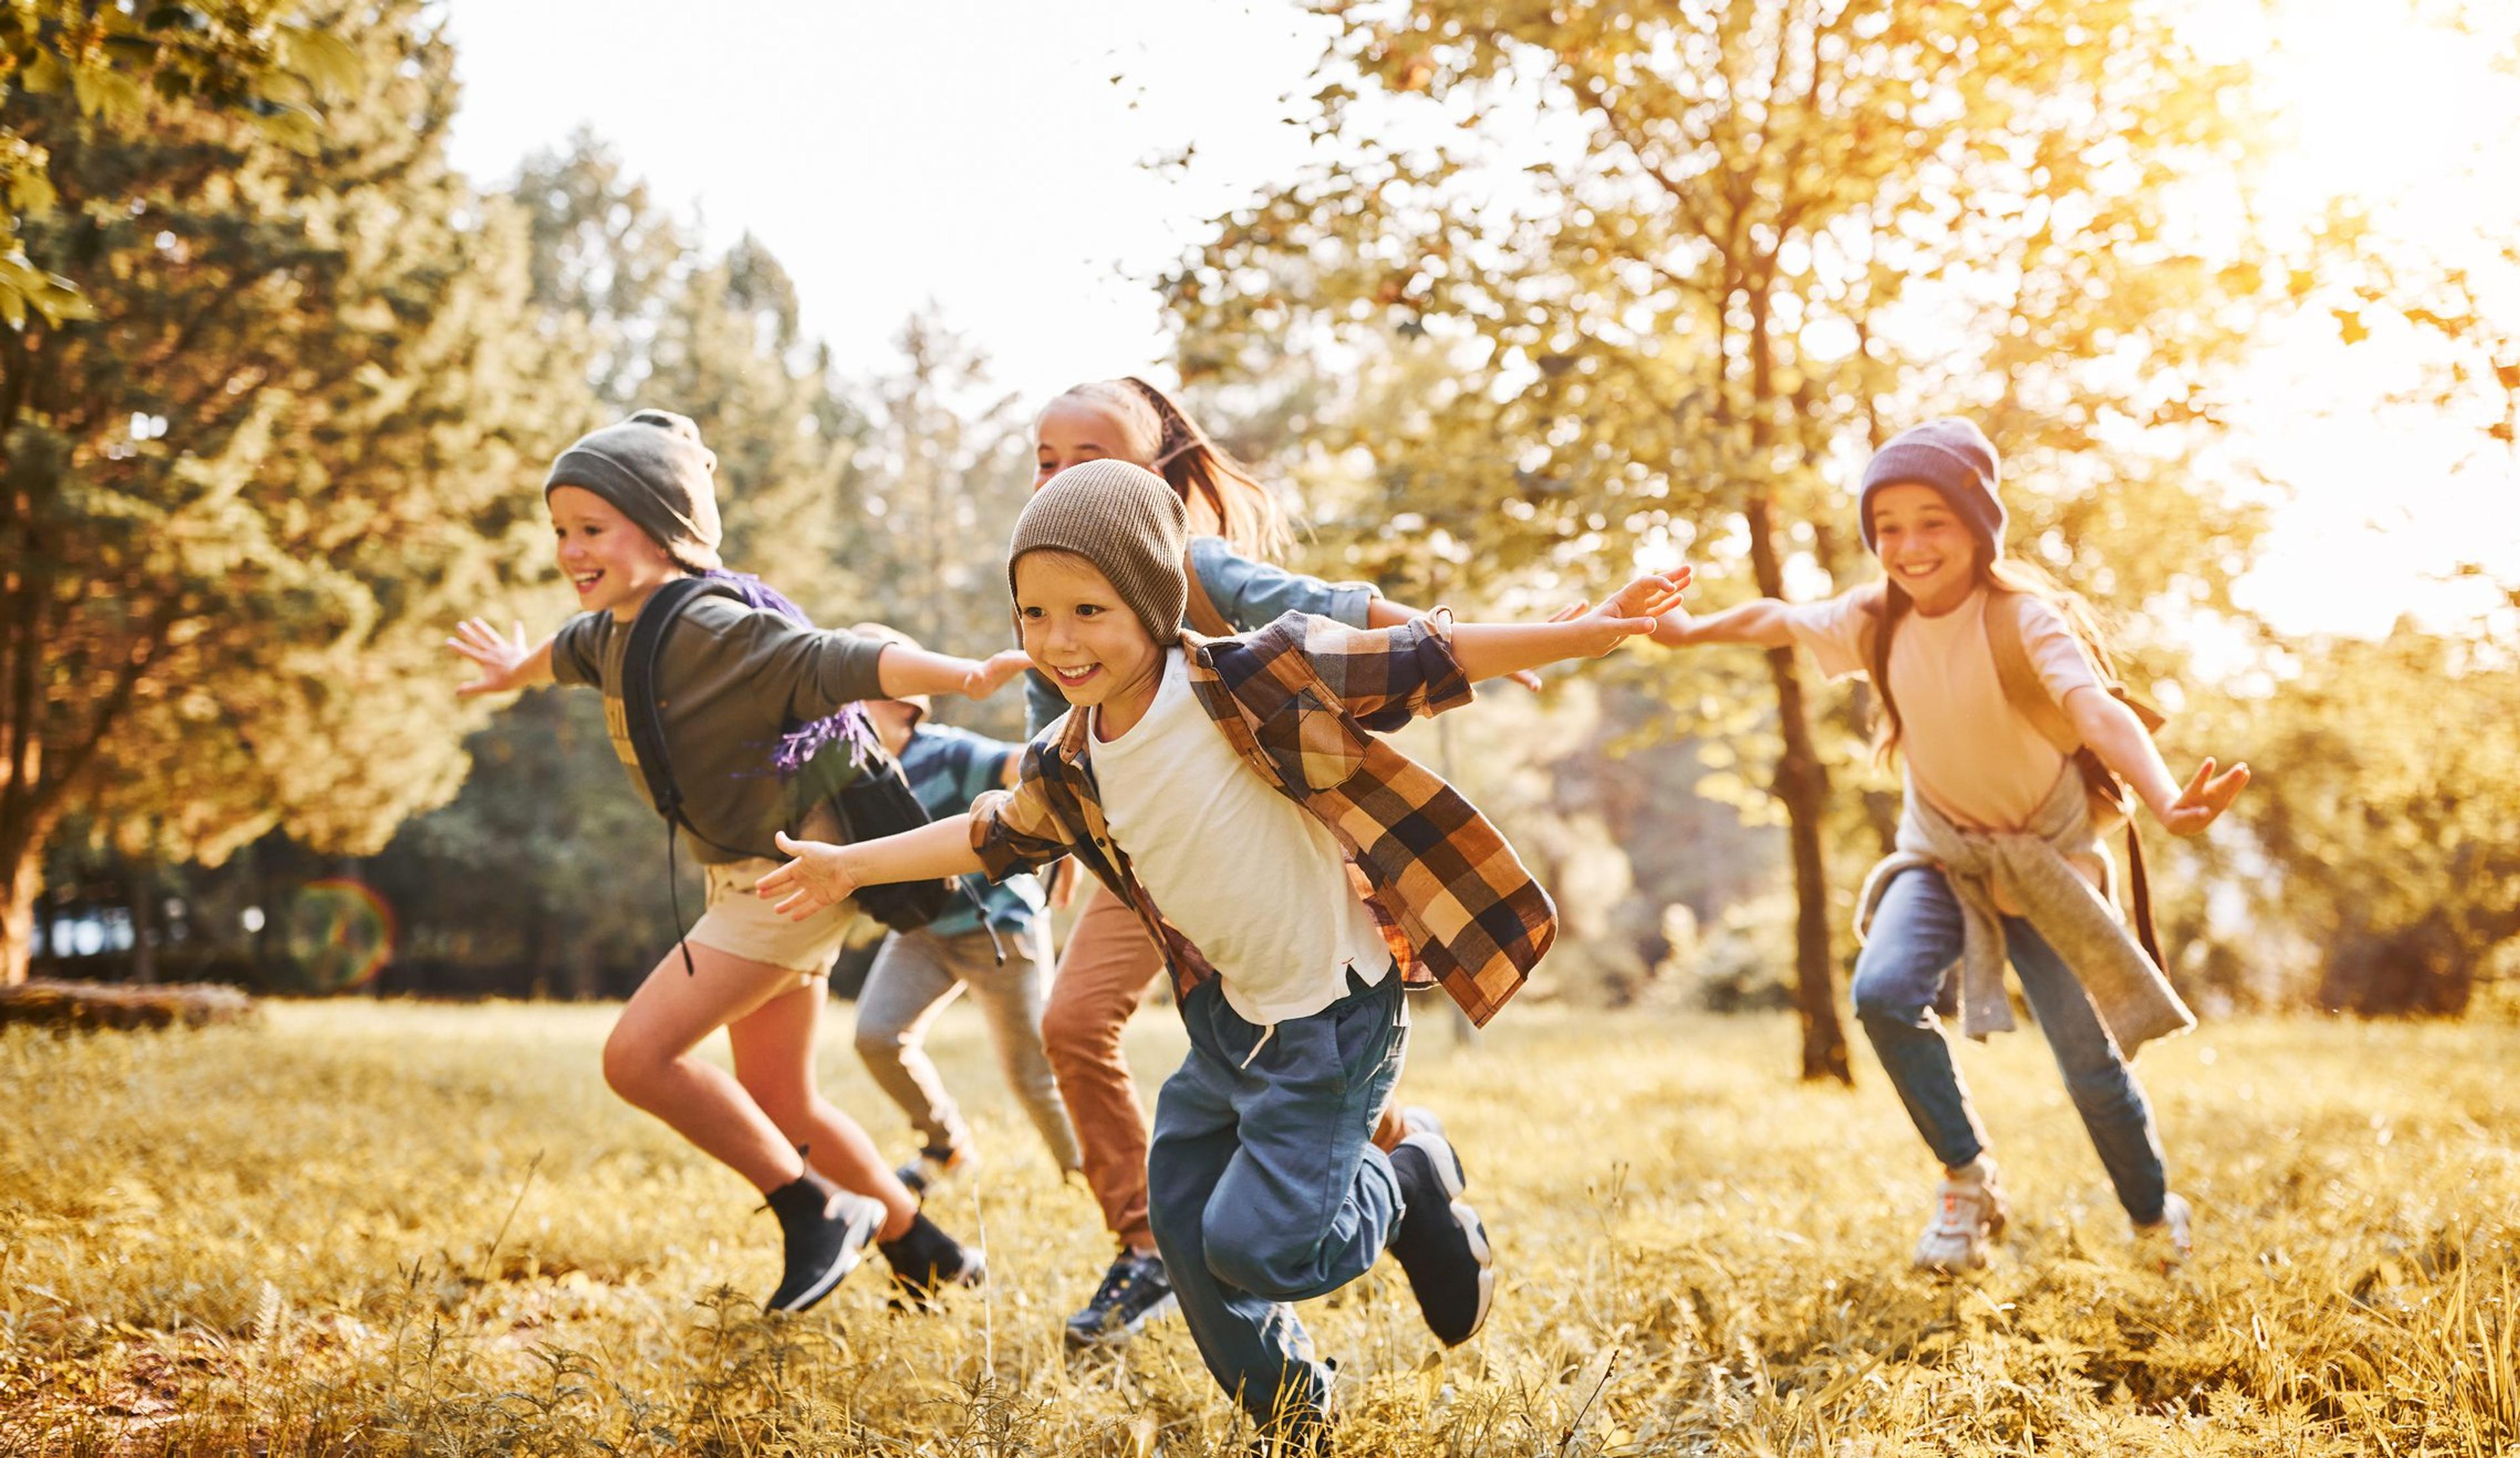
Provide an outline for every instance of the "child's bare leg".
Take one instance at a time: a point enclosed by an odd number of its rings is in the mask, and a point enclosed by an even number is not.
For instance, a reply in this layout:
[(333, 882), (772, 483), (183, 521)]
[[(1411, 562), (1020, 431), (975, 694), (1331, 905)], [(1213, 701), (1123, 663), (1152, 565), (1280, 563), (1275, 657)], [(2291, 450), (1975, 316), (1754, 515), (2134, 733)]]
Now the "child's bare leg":
[(796, 1180), (805, 1166), (794, 1146), (736, 1078), (692, 1055), (694, 1048), (712, 1031), (738, 1021), (796, 982), (799, 974), (693, 943), (688, 946), (693, 970), (687, 973), (681, 948), (667, 953), (634, 993), (604, 1046), (603, 1067), (607, 1082), (622, 1099), (661, 1119), (698, 1148), (730, 1166), (766, 1193)]
[(888, 1212), (881, 1239), (894, 1239), (910, 1228), (919, 1204), (884, 1162), (861, 1124), (820, 1096), (814, 1080), (814, 1052), (823, 1006), (830, 994), (822, 980), (794, 987), (795, 973), (788, 973), (791, 985), (728, 1025), (738, 1079), (743, 1091), (790, 1145), (808, 1148), (812, 1166), (843, 1188), (881, 1201)]

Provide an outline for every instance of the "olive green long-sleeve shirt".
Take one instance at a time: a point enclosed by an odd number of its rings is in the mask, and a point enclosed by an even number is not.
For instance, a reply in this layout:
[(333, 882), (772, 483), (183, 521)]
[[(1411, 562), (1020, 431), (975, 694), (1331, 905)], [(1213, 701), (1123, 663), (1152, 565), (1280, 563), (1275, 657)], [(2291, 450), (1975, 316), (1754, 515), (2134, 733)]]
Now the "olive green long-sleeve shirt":
[[(696, 837), (685, 838), (695, 857), (708, 864), (777, 854), (773, 833), (798, 830), (804, 806), (770, 770), (770, 756), (783, 730), (824, 716), (852, 701), (882, 697), (878, 668), (884, 643), (853, 634), (805, 628), (775, 612), (750, 609), (722, 597), (702, 596), (686, 606), (664, 644), (657, 679), (668, 757)], [(569, 618), (554, 638), (551, 662), (557, 682), (601, 688), (609, 739), (643, 801), (650, 799), (628, 730), (621, 693), (630, 625), (604, 612)]]

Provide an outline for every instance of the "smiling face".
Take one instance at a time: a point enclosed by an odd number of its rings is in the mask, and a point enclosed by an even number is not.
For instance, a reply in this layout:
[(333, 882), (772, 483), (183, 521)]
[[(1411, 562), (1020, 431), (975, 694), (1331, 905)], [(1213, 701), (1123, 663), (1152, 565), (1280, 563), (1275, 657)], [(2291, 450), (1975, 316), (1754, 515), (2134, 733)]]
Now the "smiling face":
[(1014, 597), (1023, 649), (1035, 666), (1051, 678), (1070, 705), (1100, 706), (1099, 728), (1105, 738), (1118, 736), (1137, 722), (1152, 700), (1162, 672), (1163, 651), (1098, 568), (1082, 557), (1047, 548), (1026, 553), (1014, 563)]
[(1035, 490), (1064, 469), (1091, 460), (1114, 459), (1141, 466), (1152, 465), (1117, 414), (1080, 396), (1068, 395), (1053, 401), (1042, 413), (1035, 425), (1036, 466)]
[(661, 546), (599, 494), (578, 486), (562, 485), (552, 488), (546, 497), (555, 531), (557, 564), (575, 589), (581, 608), (591, 611), (611, 611), (617, 619), (627, 620), (653, 590), (684, 571)]
[(1960, 606), (1975, 583), (1979, 541), (1937, 489), (1920, 483), (1898, 483), (1883, 487), (1873, 494), (1870, 505), (1875, 552), (1889, 578), (1910, 595), (1919, 613), (1932, 617)]

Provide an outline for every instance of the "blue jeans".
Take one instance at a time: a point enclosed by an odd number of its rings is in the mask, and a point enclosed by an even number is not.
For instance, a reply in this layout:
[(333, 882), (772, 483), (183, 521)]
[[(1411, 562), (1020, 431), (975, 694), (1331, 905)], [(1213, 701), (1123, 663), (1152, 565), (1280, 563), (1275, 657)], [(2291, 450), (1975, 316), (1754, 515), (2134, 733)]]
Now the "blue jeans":
[(1159, 1092), (1148, 1158), (1149, 1223), (1188, 1327), (1210, 1373), (1266, 1431), (1293, 1434), (1324, 1421), (1329, 1374), (1288, 1302), (1327, 1295), (1366, 1272), (1385, 1249), (1404, 1207), (1396, 1176), (1370, 1135), (1406, 1057), (1406, 1021), (1401, 979), (1396, 971), (1370, 988), (1350, 974), (1349, 994), (1320, 1013), (1264, 1029), (1236, 1015), (1213, 979), (1192, 990), (1182, 1006), (1191, 1051)]
[[(1947, 1167), (1963, 1166), (1984, 1151), (1987, 1141), (1935, 1015), (1945, 978), (1960, 955), (1963, 934), (1962, 908), (1940, 870), (1919, 867), (1897, 874), (1883, 892), (1853, 978), (1854, 1009), (1891, 1082), (1924, 1140)], [(2005, 917), (2002, 923), (2009, 959), (2029, 1006), (2063, 1073), (2065, 1084), (2125, 1208), (2136, 1224), (2148, 1225), (2162, 1218), (2166, 1187), (2164, 1162), (2147, 1100), (2073, 972), (2023, 918)]]

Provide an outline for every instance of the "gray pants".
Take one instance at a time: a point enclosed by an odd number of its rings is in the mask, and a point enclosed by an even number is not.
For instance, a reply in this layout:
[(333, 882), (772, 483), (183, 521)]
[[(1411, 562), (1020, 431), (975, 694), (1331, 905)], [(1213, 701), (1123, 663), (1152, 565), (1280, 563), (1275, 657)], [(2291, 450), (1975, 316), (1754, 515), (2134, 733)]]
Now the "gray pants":
[(1041, 1021), (1052, 965), (1047, 921), (1040, 920), (1022, 936), (1001, 931), (1007, 961), (997, 964), (989, 933), (979, 930), (944, 937), (925, 931), (890, 934), (879, 950), (857, 1001), (856, 1047), (875, 1080), (900, 1105), (932, 1151), (968, 1146), (969, 1132), (922, 1044), (933, 1019), (968, 985), (982, 1009), (1008, 1084), (1021, 1103), (1062, 1173), (1082, 1167), (1082, 1154), (1042, 1045)]

